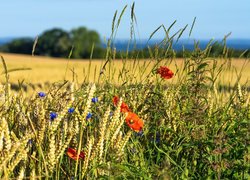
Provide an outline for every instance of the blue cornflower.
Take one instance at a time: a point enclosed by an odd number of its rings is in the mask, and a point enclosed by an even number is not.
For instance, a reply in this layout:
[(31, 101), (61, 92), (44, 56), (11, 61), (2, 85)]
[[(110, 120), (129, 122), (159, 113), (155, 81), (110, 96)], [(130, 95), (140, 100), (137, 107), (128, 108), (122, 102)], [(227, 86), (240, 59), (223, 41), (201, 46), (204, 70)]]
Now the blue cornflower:
[(161, 139), (161, 136), (159, 132), (156, 132), (156, 134), (151, 136), (150, 139), (151, 142), (155, 142), (156, 144), (160, 143)]
[(39, 92), (38, 95), (38, 96), (42, 98), (46, 96), (47, 95), (43, 92)]
[(92, 97), (92, 102), (95, 103), (99, 102), (98, 101), (98, 97), (94, 97), (93, 99)]
[(68, 109), (68, 113), (73, 113), (75, 109), (72, 107)]
[(90, 119), (92, 117), (92, 113), (89, 112), (86, 117), (86, 120)]
[(138, 136), (143, 136), (143, 131), (142, 130), (137, 133), (135, 134)]
[(50, 120), (52, 120), (52, 121), (56, 118), (57, 118), (58, 115), (56, 114), (58, 113), (52, 112), (50, 114)]
[(156, 143), (160, 143), (161, 137), (159, 132), (157, 132), (155, 137), (155, 141)]
[(29, 139), (28, 142), (29, 145), (32, 145), (33, 141), (32, 139)]

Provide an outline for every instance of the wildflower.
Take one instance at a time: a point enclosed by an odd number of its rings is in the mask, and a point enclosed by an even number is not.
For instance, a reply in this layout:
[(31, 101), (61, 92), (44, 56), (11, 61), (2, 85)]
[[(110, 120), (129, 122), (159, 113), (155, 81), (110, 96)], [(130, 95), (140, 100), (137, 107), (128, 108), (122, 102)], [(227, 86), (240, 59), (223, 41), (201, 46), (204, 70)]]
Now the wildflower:
[[(128, 112), (132, 112), (131, 111), (126, 103), (122, 102), (121, 107), (120, 106), (121, 110), (120, 111), (124, 113)], [(114, 96), (113, 98), (113, 102), (116, 107), (119, 101), (119, 97), (118, 96)]]
[(153, 135), (151, 135), (150, 140), (151, 142), (155, 142), (156, 144), (160, 143), (161, 139), (161, 136), (159, 132), (157, 132)]
[(129, 112), (128, 112), (125, 119), (128, 126), (132, 129), (137, 132), (140, 132), (142, 130), (144, 123), (135, 113)]
[(57, 118), (58, 115), (56, 114), (58, 113), (52, 112), (50, 114), (50, 120), (52, 120), (52, 121), (56, 118)]
[(98, 101), (98, 97), (93, 97), (92, 100), (93, 103), (97, 103)]
[(86, 117), (86, 120), (90, 119), (92, 117), (92, 113), (89, 112)]
[(143, 137), (143, 131), (141, 129), (140, 131), (136, 133), (136, 135), (141, 137), (142, 135)]
[(155, 136), (155, 142), (158, 143), (160, 142), (160, 139), (161, 137), (159, 132), (157, 132)]
[(72, 107), (68, 109), (68, 113), (70, 113), (70, 114), (74, 112), (75, 109)]
[(82, 159), (84, 159), (85, 155), (83, 151), (82, 150), (78, 156), (77, 158), (77, 151), (76, 150), (72, 148), (68, 148), (67, 150), (67, 154), (71, 159), (76, 160), (79, 158)]
[(157, 69), (156, 72), (156, 73), (161, 75), (161, 78), (165, 79), (169, 79), (173, 77), (174, 74), (168, 67), (164, 66), (159, 66), (161, 67)]
[(47, 95), (43, 92), (39, 92), (38, 95), (38, 96), (42, 98), (46, 96)]
[(28, 141), (28, 145), (32, 145), (33, 141), (34, 140), (30, 139)]

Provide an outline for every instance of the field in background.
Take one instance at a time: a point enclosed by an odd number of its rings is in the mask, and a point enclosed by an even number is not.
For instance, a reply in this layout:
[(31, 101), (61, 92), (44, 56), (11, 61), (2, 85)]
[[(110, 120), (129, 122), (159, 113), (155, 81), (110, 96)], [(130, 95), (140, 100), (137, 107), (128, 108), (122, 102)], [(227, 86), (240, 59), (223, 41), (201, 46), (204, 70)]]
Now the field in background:
[[(91, 60), (91, 65), (89, 60), (73, 60), (53, 58), (43, 57), (34, 57), (25, 55), (7, 54), (2, 54), (6, 62), (8, 70), (10, 71), (17, 68), (30, 68), (30, 70), (25, 70), (10, 72), (9, 74), (10, 82), (16, 84), (20, 81), (24, 80), (25, 83), (42, 84), (47, 82), (50, 83), (65, 80), (73, 81), (73, 71), (75, 75), (74, 78), (77, 78), (78, 83), (87, 82), (98, 82), (98, 79), (100, 72), (101, 67), (105, 64), (105, 60)], [(105, 77), (114, 77), (108, 80), (114, 83), (123, 83), (118, 78), (120, 71), (126, 71), (126, 76), (133, 76), (136, 81), (139, 82), (143, 80), (151, 71), (155, 63), (154, 61), (148, 60), (136, 60), (136, 62), (132, 60), (128, 61), (116, 60), (117, 61), (112, 61), (111, 66), (107, 65), (106, 70), (103, 75)], [(218, 81), (221, 85), (226, 86), (233, 86), (237, 79), (241, 71), (241, 76), (240, 83), (249, 86), (249, 82), (246, 81), (250, 79), (250, 65), (249, 60), (241, 59), (232, 59), (231, 63), (226, 64), (231, 64), (231, 68), (223, 71), (219, 77)], [(183, 59), (175, 59), (173, 60), (163, 60), (163, 63), (166, 63), (175, 73), (177, 68), (180, 69), (183, 65)], [(5, 82), (5, 78), (3, 74), (0, 78), (1, 82)], [(3, 66), (1, 66), (0, 71), (4, 72)], [(219, 60), (220, 65), (225, 60)], [(144, 74), (144, 77), (138, 76), (140, 74)]]

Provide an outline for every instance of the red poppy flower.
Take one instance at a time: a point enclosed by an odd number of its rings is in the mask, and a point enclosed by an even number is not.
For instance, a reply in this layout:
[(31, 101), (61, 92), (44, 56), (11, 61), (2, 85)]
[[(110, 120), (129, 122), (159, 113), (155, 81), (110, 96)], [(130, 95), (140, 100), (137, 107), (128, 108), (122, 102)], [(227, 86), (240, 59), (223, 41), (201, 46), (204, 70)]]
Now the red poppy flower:
[(168, 67), (164, 66), (159, 66), (161, 67), (157, 69), (157, 74), (160, 74), (161, 76), (161, 78), (168, 79), (172, 78), (174, 74)]
[(125, 119), (128, 126), (135, 131), (138, 132), (142, 130), (144, 123), (135, 113), (129, 112), (128, 112)]
[[(121, 107), (120, 106), (121, 110), (120, 111), (124, 113), (127, 112), (131, 112), (131, 111), (126, 103), (122, 102)], [(114, 96), (113, 98), (113, 102), (116, 107), (119, 101), (119, 97), (118, 96)]]
[(82, 159), (84, 159), (85, 155), (83, 151), (81, 151), (77, 159), (77, 151), (76, 150), (72, 148), (68, 148), (67, 150), (67, 154), (71, 159), (76, 160), (79, 158)]

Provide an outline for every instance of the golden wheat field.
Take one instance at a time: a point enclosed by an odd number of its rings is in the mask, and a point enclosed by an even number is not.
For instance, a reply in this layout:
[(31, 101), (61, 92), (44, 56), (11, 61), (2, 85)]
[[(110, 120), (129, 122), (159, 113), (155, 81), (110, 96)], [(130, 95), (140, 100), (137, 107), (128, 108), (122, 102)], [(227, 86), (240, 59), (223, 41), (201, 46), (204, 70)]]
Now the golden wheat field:
[[(100, 73), (101, 68), (104, 64), (106, 60), (76, 60), (56, 58), (42, 57), (26, 55), (9, 54), (1, 53), (6, 63), (9, 73), (9, 81), (12, 83), (18, 83), (18, 81), (23, 81), (26, 83), (31, 83), (35, 84), (38, 83), (42, 84), (47, 82), (50, 83), (65, 80), (73, 80), (73, 76), (77, 82), (81, 83), (85, 81), (92, 82), (98, 82), (98, 78)], [(110, 81), (116, 83), (123, 77), (119, 76), (121, 71), (125, 72), (127, 76), (132, 76), (137, 82), (140, 81), (148, 75), (155, 64), (154, 60), (132, 60), (128, 61), (116, 60), (106, 66), (106, 71), (101, 75), (108, 78), (112, 77)], [(240, 83), (249, 86), (250, 72), (250, 59), (233, 59), (225, 61), (231, 61), (226, 64), (227, 67), (231, 63), (231, 69), (224, 69), (218, 78), (218, 82), (223, 85), (233, 86), (240, 74)], [(175, 59), (173, 60), (164, 60), (161, 62), (166, 64), (175, 71), (183, 66), (183, 59)], [(2, 74), (0, 79), (2, 83), (5, 81), (4, 70), (3, 66), (0, 66)], [(30, 69), (28, 70), (11, 71), (19, 68)], [(225, 60), (224, 60), (218, 60), (219, 64), (223, 63)]]

